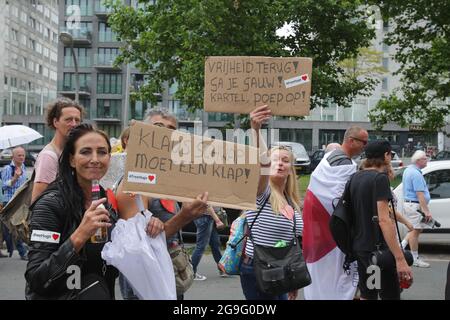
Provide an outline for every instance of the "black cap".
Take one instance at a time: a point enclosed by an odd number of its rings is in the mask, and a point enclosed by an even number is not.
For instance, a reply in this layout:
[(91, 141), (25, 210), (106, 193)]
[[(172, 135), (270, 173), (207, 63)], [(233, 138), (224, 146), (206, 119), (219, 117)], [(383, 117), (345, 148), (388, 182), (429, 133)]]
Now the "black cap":
[(384, 159), (385, 152), (386, 153), (390, 153), (392, 150), (391, 144), (388, 141), (384, 140), (380, 140), (378, 141), (373, 141), (368, 143), (365, 149), (365, 152), (366, 158), (371, 159)]

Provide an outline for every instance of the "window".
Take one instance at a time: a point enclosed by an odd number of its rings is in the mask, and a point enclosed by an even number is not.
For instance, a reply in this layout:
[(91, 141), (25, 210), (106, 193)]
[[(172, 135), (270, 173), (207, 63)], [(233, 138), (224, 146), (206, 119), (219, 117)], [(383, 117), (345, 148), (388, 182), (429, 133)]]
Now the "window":
[(382, 78), (382, 90), (388, 90), (388, 79), (386, 78)]
[[(77, 58), (77, 62), (79, 67), (90, 67), (91, 65), (91, 58), (90, 60), (91, 53), (91, 49), (89, 48), (74, 48), (74, 51)], [(72, 67), (74, 66), (71, 48), (65, 46), (64, 51), (64, 66), (67, 67)]]
[(28, 67), (27, 66), (27, 58), (23, 57), (21, 57), (19, 61), (20, 61), (20, 66), (24, 68)]
[(36, 27), (36, 20), (34, 18), (30, 17), (28, 22), (30, 27), (33, 29), (37, 28)]
[(5, 74), (4, 79), (4, 84), (7, 85), (8, 83), (8, 78)]
[(102, 22), (100, 22), (99, 25), (98, 30), (99, 28), (99, 42), (115, 42), (118, 40), (117, 39), (116, 35), (106, 23)]
[(42, 54), (42, 46), (38, 41), (36, 44), (36, 52), (40, 54)]
[(74, 5), (79, 7), (80, 13), (83, 16), (88, 16), (93, 15), (92, 0), (65, 0), (66, 10), (66, 15), (72, 15), (76, 13), (72, 10), (68, 10), (70, 6)]
[(387, 20), (383, 21), (383, 30), (384, 32), (388, 32), (389, 30), (389, 21), (385, 21)]
[(119, 138), (121, 133), (121, 127), (120, 125), (110, 124), (98, 124), (98, 128), (103, 131), (107, 133), (109, 137), (114, 137)]
[(16, 17), (17, 19), (19, 16), (19, 10), (16, 6), (12, 5), (11, 4), (10, 10), (12, 15)]
[(20, 43), (26, 47), (27, 43), (27, 38), (25, 34), (22, 34), (20, 38), (21, 38), (20, 41)]
[(50, 59), (55, 62), (57, 61), (57, 53), (52, 50), (50, 52)]
[[(68, 32), (70, 32), (74, 38), (79, 39), (91, 39), (92, 29), (92, 22), (81, 22), (75, 26), (77, 27), (75, 28), (71, 25), (73, 24), (66, 21), (65, 26)], [(54, 41), (56, 37), (56, 43), (58, 40), (58, 36), (56, 33), (54, 36)]]
[(97, 102), (97, 117), (100, 118), (109, 118), (120, 119), (121, 101), (121, 100), (102, 99), (98, 99)]
[(18, 34), (18, 30), (17, 30), (13, 28), (11, 29), (10, 38), (12, 40), (17, 41), (19, 37)]
[(88, 98), (80, 97), (79, 102), (84, 108), (84, 113), (83, 118), (86, 119), (90, 119), (90, 99)]
[(21, 21), (25, 23), (26, 25), (27, 21), (27, 15), (26, 13), (22, 11), (20, 15), (20, 17)]
[(50, 142), (53, 137), (53, 131), (46, 127), (45, 124), (41, 123), (31, 123), (30, 122), (29, 127), (39, 132), (44, 137), (33, 141), (34, 142), (28, 143), (31, 145), (44, 145)]
[(49, 49), (47, 47), (43, 46), (43, 53), (44, 57), (47, 57), (48, 59), (49, 55)]
[(382, 58), (382, 65), (384, 69), (389, 70), (389, 58)]
[[(76, 78), (74, 73), (64, 73), (63, 78), (63, 91), (75, 91), (75, 85), (76, 81), (75, 80)], [(90, 91), (91, 74), (89, 73), (80, 73), (79, 76), (80, 87), (80, 91), (85, 91), (90, 92), (91, 90)]]
[(112, 65), (115, 59), (118, 55), (119, 53), (119, 49), (117, 48), (98, 48), (97, 64), (102, 65)]
[(122, 92), (122, 74), (98, 74), (97, 77), (97, 93), (110, 94), (121, 94)]
[(288, 141), (300, 143), (307, 149), (305, 150), (312, 150), (312, 130), (310, 129), (280, 129), (279, 134), (279, 141)]
[(432, 199), (443, 199), (450, 198), (450, 170), (437, 170), (429, 173), (424, 176), (427, 183), (431, 198)]
[(330, 143), (336, 142), (338, 143), (342, 143), (345, 131), (346, 130), (321, 130), (323, 129), (319, 130), (319, 147), (328, 145)]
[(29, 48), (33, 50), (36, 50), (36, 41), (34, 39), (30, 38), (29, 37), (29, 41), (28, 45), (29, 43)]

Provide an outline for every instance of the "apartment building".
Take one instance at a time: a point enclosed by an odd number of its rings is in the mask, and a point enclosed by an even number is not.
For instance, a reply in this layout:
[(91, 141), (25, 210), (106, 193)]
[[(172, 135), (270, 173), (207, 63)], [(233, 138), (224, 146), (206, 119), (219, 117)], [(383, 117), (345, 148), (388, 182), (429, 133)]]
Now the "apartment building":
[(57, 0), (0, 0), (0, 58), (0, 78), (2, 82), (0, 89), (0, 124), (24, 124), (42, 133), (46, 137), (31, 143), (31, 148), (39, 149), (43, 142), (51, 136), (52, 132), (46, 129), (43, 121), (44, 107), (47, 102), (56, 97), (57, 73), (58, 12)]

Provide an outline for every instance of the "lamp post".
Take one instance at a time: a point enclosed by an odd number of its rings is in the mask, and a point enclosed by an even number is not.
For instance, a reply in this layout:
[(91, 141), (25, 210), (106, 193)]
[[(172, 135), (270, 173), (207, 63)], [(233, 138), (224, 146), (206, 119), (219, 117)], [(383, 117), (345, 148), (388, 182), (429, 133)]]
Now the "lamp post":
[(74, 49), (73, 44), (73, 37), (70, 33), (66, 32), (60, 32), (59, 37), (60, 41), (66, 46), (71, 48), (71, 51), (73, 59), (75, 70), (75, 101), (79, 103), (79, 90), (80, 86), (79, 83), (79, 76), (77, 60)]

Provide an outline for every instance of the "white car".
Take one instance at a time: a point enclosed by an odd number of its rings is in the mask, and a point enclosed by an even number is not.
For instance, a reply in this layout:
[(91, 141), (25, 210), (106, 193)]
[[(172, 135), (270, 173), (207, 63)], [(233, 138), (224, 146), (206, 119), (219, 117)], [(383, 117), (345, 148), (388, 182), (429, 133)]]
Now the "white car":
[[(421, 170), (422, 172), (428, 187), (430, 193), (431, 199), (428, 205), (433, 218), (441, 224), (441, 228), (428, 229), (424, 229), (424, 232), (443, 233), (450, 233), (450, 163), (449, 159), (444, 161), (438, 161), (428, 162), (427, 166)], [(403, 213), (403, 186), (402, 183), (393, 190), (398, 199), (398, 210)], [(401, 223), (399, 226), (403, 226)]]

